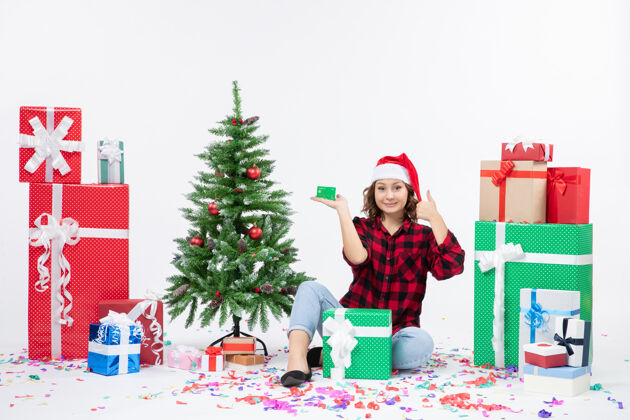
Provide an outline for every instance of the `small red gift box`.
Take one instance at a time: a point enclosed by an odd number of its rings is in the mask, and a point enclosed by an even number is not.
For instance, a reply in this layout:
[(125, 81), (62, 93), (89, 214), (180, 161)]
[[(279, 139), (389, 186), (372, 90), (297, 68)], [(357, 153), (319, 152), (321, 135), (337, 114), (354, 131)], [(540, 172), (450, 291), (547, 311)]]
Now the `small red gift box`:
[(98, 314), (99, 318), (105, 317), (112, 310), (118, 313), (126, 313), (132, 321), (140, 321), (143, 327), (144, 335), (141, 346), (140, 355), (140, 364), (159, 365), (163, 363), (163, 351), (164, 347), (163, 336), (163, 302), (156, 299), (124, 299), (122, 300), (107, 300), (99, 302), (98, 307)]
[(523, 346), (525, 358), (525, 363), (545, 368), (559, 367), (567, 365), (567, 353), (565, 347), (548, 343), (530, 343)]
[(517, 141), (519, 142), (502, 143), (502, 147), (501, 160), (506, 161), (506, 160), (519, 161), (544, 161), (548, 162), (552, 161), (553, 155), (553, 144), (528, 142), (524, 141)]
[(222, 371), (224, 368), (224, 358), (221, 347), (213, 347), (209, 346), (206, 350), (201, 359), (201, 371)]
[(229, 338), (224, 338), (222, 343), (223, 353), (227, 355), (230, 354), (254, 354), (255, 352), (256, 339), (253, 337), (227, 337)]
[(77, 108), (43, 107), (21, 107), (19, 118), (19, 182), (40, 183), (47, 182), (81, 184), (81, 109)]
[(547, 223), (566, 224), (589, 224), (590, 185), (590, 169), (577, 167), (556, 167), (547, 169)]
[(114, 184), (106, 185), (46, 184), (30, 183), (29, 188), (29, 222), (30, 232), (28, 306), (28, 350), (30, 359), (57, 358), (86, 358), (88, 354), (89, 323), (99, 323), (98, 304), (103, 299), (128, 299), (128, 256), (129, 190), (127, 185)]

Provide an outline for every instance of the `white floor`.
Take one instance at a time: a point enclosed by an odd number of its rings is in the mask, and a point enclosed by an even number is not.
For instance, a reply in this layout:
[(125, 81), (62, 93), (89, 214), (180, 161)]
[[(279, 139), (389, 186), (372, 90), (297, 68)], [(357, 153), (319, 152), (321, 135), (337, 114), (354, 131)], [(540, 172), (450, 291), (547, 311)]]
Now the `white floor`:
[[(424, 369), (396, 374), (388, 381), (363, 381), (336, 383), (321, 377), (321, 370), (315, 371), (313, 382), (302, 387), (294, 394), (277, 383), (286, 363), (286, 342), (280, 333), (267, 342), (271, 354), (263, 370), (247, 374), (211, 373), (206, 376), (163, 366), (143, 368), (139, 374), (106, 377), (86, 372), (86, 362), (81, 360), (50, 364), (23, 359), (25, 352), (15, 348), (0, 348), (0, 419), (139, 418), (263, 418), (282, 417), (399, 419), (514, 418), (537, 418), (541, 409), (552, 413), (551, 418), (590, 419), (603, 416), (607, 419), (630, 419), (630, 354), (627, 345), (623, 346), (619, 337), (604, 335), (595, 338), (596, 353), (591, 384), (601, 383), (602, 389), (571, 398), (556, 397), (564, 402), (555, 405), (544, 403), (551, 401), (554, 395), (524, 393), (521, 381), (515, 377), (504, 379), (505, 371), (496, 372), (496, 384), (482, 386), (480, 378), (488, 378), (492, 371), (470, 367), (468, 361), (472, 359), (471, 343), (459, 343), (450, 337), (436, 338), (438, 344), (432, 363)], [(468, 403), (486, 405), (478, 408), (464, 409), (440, 405), (441, 397), (467, 392), (470, 396)], [(346, 409), (338, 408), (343, 399), (352, 400)], [(509, 408), (495, 411), (488, 410), (494, 404)], [(366, 408), (355, 408), (359, 402)]]

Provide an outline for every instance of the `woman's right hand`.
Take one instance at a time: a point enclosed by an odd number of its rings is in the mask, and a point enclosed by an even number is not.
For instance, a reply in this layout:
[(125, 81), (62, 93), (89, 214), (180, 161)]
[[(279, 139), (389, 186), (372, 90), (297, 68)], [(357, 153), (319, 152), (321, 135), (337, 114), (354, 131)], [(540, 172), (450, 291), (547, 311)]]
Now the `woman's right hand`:
[(343, 210), (348, 210), (348, 203), (345, 197), (339, 194), (336, 195), (336, 200), (330, 200), (319, 197), (311, 197), (311, 200), (319, 202), (338, 211)]

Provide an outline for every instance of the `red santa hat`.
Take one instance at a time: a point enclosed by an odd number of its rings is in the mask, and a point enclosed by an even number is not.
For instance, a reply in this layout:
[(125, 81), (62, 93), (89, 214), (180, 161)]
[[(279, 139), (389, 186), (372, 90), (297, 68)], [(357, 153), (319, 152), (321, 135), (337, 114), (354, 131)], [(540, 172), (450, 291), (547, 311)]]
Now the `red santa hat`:
[(377, 164), (373, 171), (372, 178), (372, 182), (383, 179), (397, 179), (411, 185), (419, 201), (421, 201), (421, 197), (417, 172), (413, 164), (404, 152), (400, 156), (386, 156), (378, 160)]

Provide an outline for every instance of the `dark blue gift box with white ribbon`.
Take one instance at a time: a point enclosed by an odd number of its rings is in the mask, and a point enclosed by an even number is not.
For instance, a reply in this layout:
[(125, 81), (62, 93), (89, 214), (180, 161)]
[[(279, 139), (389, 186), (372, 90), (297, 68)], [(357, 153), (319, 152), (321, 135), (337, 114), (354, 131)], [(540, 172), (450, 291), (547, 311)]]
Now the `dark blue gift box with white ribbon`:
[(88, 367), (92, 372), (108, 376), (129, 373), (135, 373), (139, 372), (140, 362), (140, 347), (143, 335), (142, 327), (138, 325), (128, 325), (102, 324), (90, 324), (89, 336), (88, 359)]

